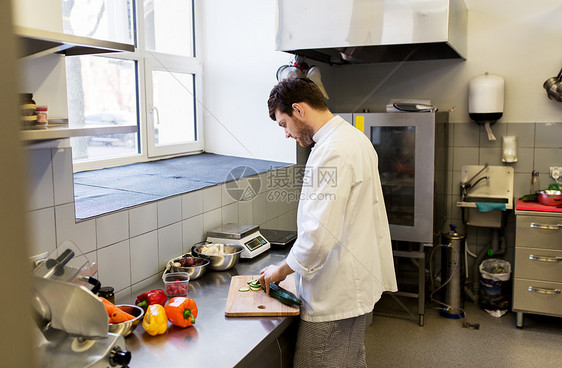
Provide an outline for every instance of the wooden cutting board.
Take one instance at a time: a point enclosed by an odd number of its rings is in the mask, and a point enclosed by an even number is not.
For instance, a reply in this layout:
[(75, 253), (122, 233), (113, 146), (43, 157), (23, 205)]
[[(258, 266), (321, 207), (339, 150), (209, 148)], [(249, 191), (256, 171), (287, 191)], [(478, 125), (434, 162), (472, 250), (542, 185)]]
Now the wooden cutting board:
[[(292, 316), (299, 315), (300, 311), (299, 306), (287, 306), (266, 294), (263, 290), (242, 292), (238, 291), (239, 288), (248, 286), (247, 282), (254, 279), (258, 279), (259, 275), (243, 275), (241, 276), (233, 276), (231, 280), (230, 286), (225, 309), (225, 315), (229, 317), (267, 316)], [(279, 285), (296, 295), (296, 289), (294, 275), (290, 275)]]

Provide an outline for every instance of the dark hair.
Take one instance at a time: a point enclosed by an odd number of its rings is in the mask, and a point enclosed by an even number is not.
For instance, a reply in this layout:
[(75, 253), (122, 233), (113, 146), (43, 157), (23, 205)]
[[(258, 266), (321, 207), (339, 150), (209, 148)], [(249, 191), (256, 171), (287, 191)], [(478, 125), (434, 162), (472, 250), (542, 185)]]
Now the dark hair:
[(303, 102), (318, 110), (324, 110), (328, 109), (321, 91), (317, 85), (311, 80), (305, 77), (294, 77), (296, 78), (285, 79), (281, 81), (271, 90), (268, 101), (269, 117), (275, 121), (275, 113), (278, 109), (282, 113), (292, 116), (293, 112), (292, 104)]

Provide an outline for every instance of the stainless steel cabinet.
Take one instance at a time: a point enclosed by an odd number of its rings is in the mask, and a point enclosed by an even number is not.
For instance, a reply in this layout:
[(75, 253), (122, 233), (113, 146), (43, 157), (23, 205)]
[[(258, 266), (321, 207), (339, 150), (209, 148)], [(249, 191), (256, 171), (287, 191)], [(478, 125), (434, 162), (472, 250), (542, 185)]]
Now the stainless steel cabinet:
[(518, 313), (516, 324), (520, 329), (523, 325), (523, 313), (531, 313), (562, 317), (562, 213), (523, 211), (516, 211), (516, 244), (514, 274), (513, 301), (513, 311)]

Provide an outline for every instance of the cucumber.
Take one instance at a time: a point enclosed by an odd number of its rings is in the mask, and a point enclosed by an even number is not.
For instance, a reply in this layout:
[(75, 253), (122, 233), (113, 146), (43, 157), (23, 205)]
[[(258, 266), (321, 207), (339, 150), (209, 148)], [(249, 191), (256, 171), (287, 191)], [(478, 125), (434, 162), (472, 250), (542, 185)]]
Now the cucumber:
[(518, 199), (523, 201), (526, 202), (536, 202), (538, 201), (537, 196), (536, 194), (530, 194), (519, 197)]
[(270, 286), (270, 291), (269, 295), (282, 303), (286, 305), (302, 305), (302, 301), (291, 292), (287, 290), (272, 282), (269, 286)]

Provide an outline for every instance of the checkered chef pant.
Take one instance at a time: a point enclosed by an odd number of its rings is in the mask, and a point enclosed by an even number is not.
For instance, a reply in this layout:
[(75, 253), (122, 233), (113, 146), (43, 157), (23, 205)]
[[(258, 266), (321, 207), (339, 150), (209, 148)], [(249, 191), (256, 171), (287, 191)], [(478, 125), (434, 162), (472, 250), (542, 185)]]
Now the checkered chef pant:
[(366, 315), (356, 317), (342, 320), (323, 322), (309, 322), (301, 320), (299, 326), (297, 335), (296, 348), (294, 359), (294, 368), (367, 368), (364, 340), (366, 325)]

